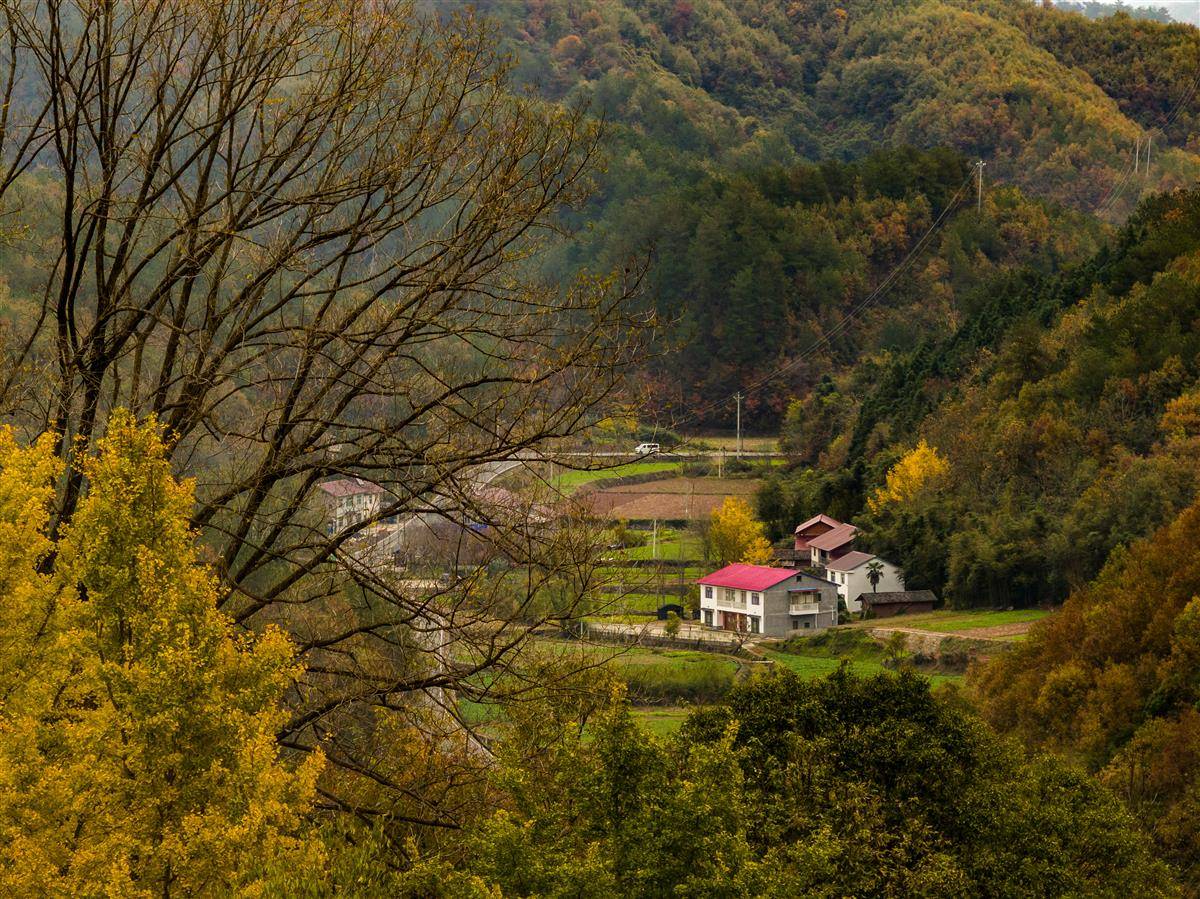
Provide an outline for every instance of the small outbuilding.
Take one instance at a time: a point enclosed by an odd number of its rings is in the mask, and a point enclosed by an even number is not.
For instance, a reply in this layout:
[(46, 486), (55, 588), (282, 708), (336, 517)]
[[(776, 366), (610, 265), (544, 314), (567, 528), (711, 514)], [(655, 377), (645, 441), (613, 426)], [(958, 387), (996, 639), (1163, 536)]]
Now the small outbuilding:
[(870, 618), (887, 618), (899, 615), (923, 613), (933, 611), (937, 598), (931, 590), (864, 592), (857, 597), (857, 601), (861, 606), (864, 616)]

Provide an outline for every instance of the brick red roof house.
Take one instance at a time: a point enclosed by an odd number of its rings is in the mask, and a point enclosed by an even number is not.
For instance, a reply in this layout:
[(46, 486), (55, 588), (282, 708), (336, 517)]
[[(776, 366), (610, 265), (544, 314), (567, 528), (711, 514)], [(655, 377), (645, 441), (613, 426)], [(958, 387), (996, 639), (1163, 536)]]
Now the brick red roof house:
[(794, 533), (794, 550), (799, 551), (809, 550), (811, 540), (842, 526), (842, 522), (825, 515), (820, 514), (796, 526)]
[(811, 564), (816, 567), (824, 567), (832, 560), (838, 559), (852, 551), (858, 529), (853, 524), (839, 524), (838, 526), (810, 540), (808, 545), (811, 552)]

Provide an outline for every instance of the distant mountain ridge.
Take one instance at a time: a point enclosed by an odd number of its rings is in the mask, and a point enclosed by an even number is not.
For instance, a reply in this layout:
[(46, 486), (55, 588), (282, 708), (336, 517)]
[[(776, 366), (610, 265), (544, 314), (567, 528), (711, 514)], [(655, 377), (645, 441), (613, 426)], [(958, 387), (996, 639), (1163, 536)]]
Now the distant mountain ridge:
[[(1200, 107), (1193, 92), (1200, 65), (1200, 32), (1188, 26), (1118, 15), (1095, 20), (1018, 0), (904, 0), (786, 3), (775, 0), (578, 0), (568, 4), (531, 0), (484, 0), (482, 11), (495, 17), (519, 61), (518, 77), (552, 98), (584, 99), (616, 125), (632, 129), (640, 138), (733, 164), (789, 158), (857, 158), (885, 143), (951, 147), (991, 162), (992, 176), (1082, 209), (1097, 209), (1132, 159), (1135, 142), (1153, 129), (1163, 129), (1145, 186), (1149, 190), (1184, 186), (1200, 175)], [(1120, 215), (1133, 208), (1134, 197), (1125, 196), (1111, 210)], [(1167, 124), (1172, 109), (1191, 92), (1191, 101)]]
[[(1029, 265), (1044, 273), (1093, 251), (1100, 236), (1094, 220), (1118, 223), (1145, 194), (1190, 186), (1200, 175), (1200, 30), (1120, 14), (1096, 20), (1019, 0), (818, 0), (803, 3), (756, 0), (484, 0), (481, 6), (516, 59), (514, 79), (550, 100), (585, 104), (607, 123), (607, 164), (593, 202), (570, 217), (581, 237), (551, 262), (551, 273), (566, 276), (580, 268), (607, 269), (651, 253), (648, 294), (668, 327), (667, 355), (647, 371), (648, 392), (663, 421), (707, 426), (732, 424), (732, 394), (786, 368), (767, 391), (752, 392), (744, 410), (750, 424), (772, 428), (793, 396), (803, 396), (817, 380), (879, 352), (906, 352), (924, 337), (949, 333), (969, 307), (971, 290), (1001, 269)], [(970, 197), (962, 198), (912, 265), (845, 328), (840, 323), (908, 256), (979, 158), (986, 160), (983, 218), (967, 215)]]
[(1133, 6), (1123, 3), (1102, 3), (1091, 0), (1084, 2), (1067, 2), (1067, 0), (1058, 0), (1051, 5), (1059, 11), (1076, 13), (1091, 19), (1105, 18), (1115, 15), (1124, 14), (1136, 19), (1143, 19), (1166, 23), (1185, 20), (1175, 18), (1168, 7), (1153, 7)]

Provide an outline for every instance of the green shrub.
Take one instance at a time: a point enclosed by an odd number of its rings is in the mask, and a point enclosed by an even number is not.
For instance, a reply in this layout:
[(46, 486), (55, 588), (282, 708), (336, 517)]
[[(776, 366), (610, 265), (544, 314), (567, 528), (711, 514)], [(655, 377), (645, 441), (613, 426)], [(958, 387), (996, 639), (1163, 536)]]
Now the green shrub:
[(630, 700), (636, 704), (676, 703), (681, 702), (704, 703), (719, 701), (727, 694), (734, 682), (735, 666), (725, 659), (672, 660), (664, 656), (664, 664), (616, 663), (614, 667), (618, 676), (624, 680), (628, 686)]

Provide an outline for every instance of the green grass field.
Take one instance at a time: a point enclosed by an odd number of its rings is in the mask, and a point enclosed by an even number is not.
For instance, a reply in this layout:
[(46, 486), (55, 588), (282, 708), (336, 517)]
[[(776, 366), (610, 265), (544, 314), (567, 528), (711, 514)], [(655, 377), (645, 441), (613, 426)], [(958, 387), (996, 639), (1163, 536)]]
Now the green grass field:
[(681, 470), (681, 463), (674, 461), (647, 461), (626, 463), (609, 468), (590, 470), (562, 470), (555, 474), (552, 484), (562, 493), (571, 494), (588, 485), (607, 480), (638, 475), (665, 472), (677, 472)]
[[(802, 655), (777, 651), (767, 651), (766, 656), (774, 662), (805, 679), (811, 679), (825, 676), (837, 670), (843, 661), (839, 658), (831, 657)], [(879, 661), (847, 659), (854, 674), (865, 677), (874, 675), (886, 670)]]
[(946, 610), (911, 616), (898, 616), (892, 619), (878, 620), (870, 623), (877, 625), (893, 623), (897, 626), (925, 630), (940, 633), (955, 633), (977, 628), (995, 627), (1037, 621), (1052, 613), (1039, 609), (996, 611)]
[[(636, 566), (609, 564), (598, 565), (594, 573), (606, 583), (653, 583), (657, 575), (655, 566)], [(662, 566), (663, 584), (678, 583), (682, 573), (684, 580), (698, 578), (715, 569), (714, 564), (693, 563), (683, 567), (673, 566)]]
[[(853, 674), (864, 677), (870, 677), (889, 670), (883, 666), (884, 648), (860, 629), (839, 628), (815, 636), (796, 638), (788, 641), (778, 650), (765, 650), (767, 658), (806, 679), (825, 676), (837, 670), (843, 660), (848, 663)], [(934, 686), (951, 681), (961, 681), (961, 675), (932, 673), (927, 675)]]
[(635, 590), (622, 594), (604, 594), (600, 599), (595, 615), (590, 617), (606, 616), (610, 614), (620, 616), (628, 612), (640, 611), (645, 612), (655, 611), (662, 605), (678, 601), (678, 597), (663, 594), (661, 598), (657, 593)]
[(633, 709), (632, 714), (636, 723), (645, 730), (655, 736), (662, 737), (669, 736), (677, 732), (690, 713), (690, 709), (675, 707), (643, 707)]
[(619, 678), (627, 684), (631, 702), (644, 705), (656, 704), (675, 705), (681, 702), (712, 702), (720, 699), (732, 685), (739, 663), (730, 656), (711, 652), (684, 650), (671, 650), (646, 647), (622, 647), (546, 639), (536, 641), (540, 650), (564, 655), (575, 654), (579, 661), (592, 664), (604, 664)]
[(646, 534), (647, 542), (643, 545), (622, 550), (616, 553), (616, 557), (631, 560), (641, 560), (660, 559), (698, 561), (703, 558), (703, 545), (699, 536), (691, 532), (665, 528), (660, 528), (655, 542), (650, 534)]
[[(808, 656), (776, 651), (767, 651), (767, 657), (806, 680), (827, 676), (837, 670), (843, 661), (839, 658), (818, 656)], [(851, 672), (858, 677), (870, 677), (889, 671), (880, 660), (846, 658)], [(926, 674), (933, 686), (949, 682), (961, 682), (961, 676), (936, 673)]]
[[(676, 732), (694, 706), (721, 701), (735, 681), (740, 663), (728, 654), (690, 650), (674, 650), (640, 646), (626, 647), (537, 637), (533, 642), (537, 651), (574, 657), (580, 665), (604, 665), (627, 684), (635, 721), (648, 732), (660, 738)], [(884, 649), (862, 630), (842, 628), (812, 637), (789, 640), (781, 649), (764, 649), (765, 658), (807, 680), (829, 676), (845, 661), (854, 675), (868, 678), (889, 671), (883, 666)], [(462, 702), (459, 709), (468, 722), (487, 727), (499, 710), (497, 705)], [(962, 680), (958, 675), (936, 673), (926, 674), (933, 686)]]

